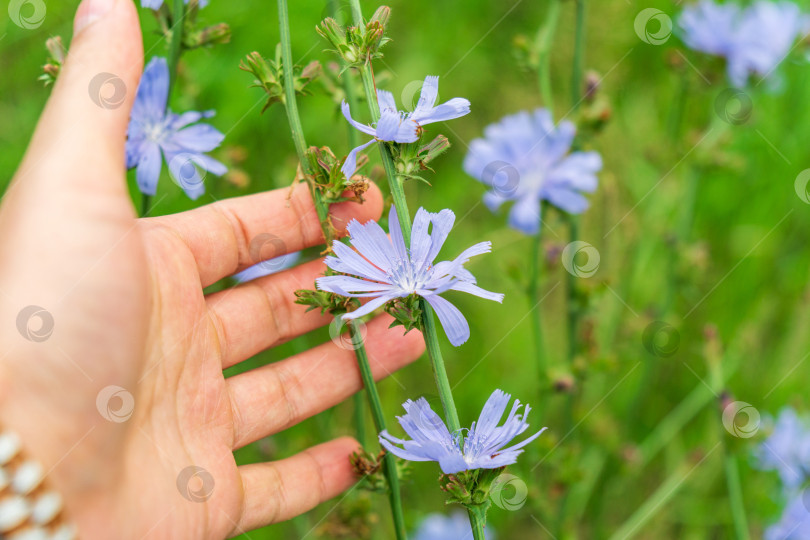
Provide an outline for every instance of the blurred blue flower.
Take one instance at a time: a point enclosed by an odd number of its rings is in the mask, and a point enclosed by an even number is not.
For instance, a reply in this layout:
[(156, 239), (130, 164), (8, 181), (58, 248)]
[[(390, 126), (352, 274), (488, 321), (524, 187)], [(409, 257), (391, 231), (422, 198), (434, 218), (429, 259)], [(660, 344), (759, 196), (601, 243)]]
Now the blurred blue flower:
[(192, 200), (204, 194), (205, 188), (197, 166), (217, 175), (225, 174), (228, 170), (223, 164), (203, 154), (216, 148), (224, 138), (223, 134), (208, 124), (188, 125), (213, 115), (212, 111), (202, 113), (191, 111), (178, 115), (172, 113), (167, 108), (169, 88), (169, 73), (166, 59), (154, 56), (145, 69), (137, 91), (129, 122), (126, 145), (126, 168), (136, 167), (137, 184), (143, 194), (155, 195), (162, 166), (161, 151), (168, 165), (171, 176)]
[(527, 430), (529, 426), (525, 419), (531, 408), (526, 404), (524, 414), (519, 414), (520, 402), (516, 400), (503, 425), (498, 425), (512, 396), (498, 389), (494, 391), (485, 404), (477, 422), (473, 423), (470, 429), (451, 434), (442, 420), (431, 408), (424, 397), (415, 401), (409, 400), (403, 404), (406, 414), (397, 418), (399, 423), (412, 440), (403, 440), (390, 435), (386, 430), (380, 433), (379, 440), (386, 449), (400, 458), (412, 461), (437, 461), (445, 475), (473, 469), (494, 469), (515, 463), (519, 454), (523, 452), (522, 448), (537, 438), (546, 428), (510, 447), (505, 448), (513, 439)]
[(779, 414), (769, 437), (759, 447), (757, 455), (760, 467), (764, 470), (773, 470), (777, 471), (783, 484), (787, 490), (794, 490), (800, 487), (810, 476), (810, 427), (805, 419), (800, 418), (792, 408), (785, 408)]
[(810, 501), (807, 491), (793, 497), (783, 513), (779, 522), (765, 529), (764, 540), (807, 540), (810, 536), (810, 509), (809, 511)]
[(540, 227), (540, 203), (544, 199), (567, 213), (578, 214), (587, 209), (590, 204), (580, 192), (594, 192), (598, 183), (596, 175), (602, 168), (602, 158), (598, 152), (570, 152), (576, 129), (571, 122), (563, 121), (556, 128), (549, 110), (541, 108), (531, 113), (523, 111), (503, 118), (498, 122), (485, 128), (484, 137), (472, 141), (463, 165), (467, 173), (493, 189), (484, 195), (484, 203), (494, 212), (507, 200), (515, 201), (509, 215), (509, 224), (514, 228), (527, 234), (536, 234)]
[(359, 309), (343, 315), (343, 319), (353, 319), (369, 313), (392, 300), (415, 294), (421, 296), (433, 307), (451, 343), (457, 347), (466, 342), (470, 335), (469, 325), (460, 311), (439, 295), (449, 290), (456, 290), (499, 302), (503, 301), (503, 294), (489, 292), (477, 286), (475, 277), (463, 267), (470, 257), (490, 252), (491, 242), (481, 242), (465, 250), (452, 261), (433, 263), (454, 224), (455, 217), (452, 211), (446, 209), (438, 213), (430, 213), (420, 208), (415, 216), (409, 250), (405, 245), (395, 207), (392, 206), (389, 216), (390, 239), (376, 222), (370, 221), (363, 225), (353, 219), (347, 227), (351, 243), (357, 251), (338, 241), (333, 242), (334, 256), (327, 257), (325, 262), (332, 270), (350, 275), (337, 275), (318, 278), (316, 282), (319, 289), (350, 297), (372, 299)]
[[(141, 7), (156, 10), (160, 9), (163, 4), (165, 0), (141, 0)], [(203, 9), (207, 5), (209, 0), (198, 0), (199, 7)], [(189, 2), (189, 0), (184, 0), (187, 5)]]
[(421, 127), (428, 124), (454, 119), (470, 113), (470, 102), (463, 98), (454, 98), (440, 105), (435, 106), (438, 95), (438, 76), (427, 76), (424, 81), (418, 103), (413, 112), (402, 112), (397, 109), (393, 95), (388, 91), (377, 90), (377, 94), (380, 112), (380, 118), (375, 127), (369, 126), (356, 121), (352, 118), (349, 105), (344, 101), (341, 106), (343, 114), (350, 124), (362, 132), (375, 138), (353, 149), (347, 157), (341, 170), (348, 179), (356, 172), (357, 154), (377, 140), (401, 143), (413, 143), (419, 139)]
[(788, 1), (775, 2), (759, 0), (744, 8), (734, 3), (717, 4), (710, 0), (701, 0), (696, 4), (686, 7), (679, 16), (678, 24), (682, 30), (684, 43), (694, 50), (726, 58), (729, 81), (736, 86), (745, 86), (750, 75), (755, 74), (761, 77), (768, 77), (778, 65), (789, 53), (797, 38), (807, 35), (810, 30), (810, 18), (802, 14), (798, 6)]
[(301, 252), (295, 252), (283, 255), (256, 264), (232, 276), (235, 281), (242, 283), (256, 279), (282, 271), (291, 267), (297, 263), (301, 256)]
[[(450, 516), (437, 513), (430, 514), (423, 519), (413, 537), (413, 540), (473, 540), (473, 535), (469, 520), (465, 513), (460, 511), (456, 511)], [(489, 526), (484, 531), (486, 540), (494, 540), (495, 537)]]

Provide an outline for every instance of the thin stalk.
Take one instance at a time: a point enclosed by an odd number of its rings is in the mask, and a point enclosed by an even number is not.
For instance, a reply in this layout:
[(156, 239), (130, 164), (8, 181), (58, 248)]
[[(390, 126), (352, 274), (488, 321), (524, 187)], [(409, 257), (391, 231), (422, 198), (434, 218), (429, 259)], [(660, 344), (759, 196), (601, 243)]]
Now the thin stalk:
[(485, 517), (480, 513), (468, 508), (468, 513), (473, 534), (473, 540), (485, 540), (485, 535), (484, 531), (485, 523)]
[[(309, 175), (313, 173), (307, 155), (307, 146), (297, 106), (294, 83), (294, 68), (292, 56), (288, 9), (286, 0), (278, 0), (282, 62), (285, 95), (284, 104), (286, 110), (294, 144), (301, 166), (305, 174)], [(317, 214), (322, 225), (327, 245), (331, 243), (332, 236), (331, 227), (328, 223), (328, 208), (316, 187), (312, 182), (307, 182)]]
[(456, 433), (461, 428), (441, 352), (432, 307), (423, 298), (420, 303), (423, 314), (423, 332), (437, 387), (445, 414), (447, 426), (451, 433)]
[[(166, 103), (168, 108), (169, 100), (177, 75), (177, 67), (182, 51), (182, 46), (184, 27), (183, 21), (185, 14), (185, 9), (183, 0), (173, 0), (173, 23), (169, 47), (168, 65), (170, 81)], [(141, 203), (141, 217), (147, 216), (150, 210), (151, 200), (151, 196), (146, 194), (142, 194)]]
[(574, 53), (572, 69), (572, 97), (573, 109), (576, 110), (581, 102), (583, 91), (584, 54), (585, 36), (585, 13), (586, 9), (585, 0), (576, 0), (576, 21), (575, 32)]
[[(410, 243), (411, 220), (403, 185), (397, 174), (392, 155), (387, 143), (383, 141), (378, 141), (382, 161), (388, 180), (394, 206), (397, 210), (398, 217), (406, 246)], [(369, 107), (372, 123), (376, 123), (379, 119), (380, 115), (372, 67), (367, 63), (359, 69)], [(358, 0), (352, 0), (354, 4)]]
[(726, 444), (725, 453), (724, 466), (731, 510), (732, 520), (735, 531), (735, 536), (737, 540), (749, 540), (750, 537), (748, 527), (737, 460), (736, 456), (730, 452)]
[[(438, 340), (432, 308), (426, 301), (422, 300), (422, 321), (424, 336), (445, 415), (445, 419), (451, 432), (460, 429), (460, 425)], [(397, 213), (404, 242), (406, 246), (410, 244), (411, 230), (411, 220), (401, 178), (397, 175), (389, 147), (385, 142), (379, 141), (382, 159), (393, 200)], [(360, 70), (373, 123), (379, 120), (379, 110), (373, 73), (371, 66), (367, 63)], [(358, 0), (352, 0), (352, 5), (359, 4)]]
[(182, 47), (184, 28), (185, 11), (184, 0), (173, 0), (173, 8), (172, 12), (173, 16), (171, 35), (169, 46), (168, 65), (170, 78), (169, 93), (174, 86), (177, 76), (177, 67), (182, 51)]
[[(350, 330), (353, 344), (356, 348), (355, 352), (357, 357), (362, 379), (368, 395), (368, 399), (375, 427), (378, 433), (386, 430), (385, 418), (382, 407), (381, 402), (371, 370), (366, 351), (363, 345), (362, 337), (356, 325), (356, 321), (351, 321)], [(395, 527), (396, 538), (402, 540), (407, 538), (397, 469), (395, 456), (389, 452), (383, 456), (384, 474), (388, 482), (388, 495)]]
[[(576, 283), (577, 277), (572, 273), (568, 271), (566, 293), (568, 337), (568, 351), (567, 366), (572, 375), (576, 356), (579, 349), (578, 345), (580, 309), (576, 291)], [(569, 432), (573, 424), (573, 417), (574, 399), (577, 383), (575, 382), (566, 397), (564, 409), (564, 432)], [(570, 489), (568, 487), (561, 496), (558, 507), (557, 524), (557, 536), (561, 537), (565, 521)], [(576, 216), (567, 216), (569, 223), (569, 242), (575, 242), (578, 238), (578, 220)]]
[(146, 217), (150, 209), (151, 196), (144, 193), (142, 193), (141, 204), (141, 217)]
[[(301, 166), (307, 176), (312, 174), (311, 166), (306, 154), (307, 146), (297, 107), (293, 75), (293, 65), (287, 0), (278, 0), (278, 4), (285, 97), (284, 102), (295, 146)], [(361, 335), (353, 320), (350, 325), (350, 332), (361, 375), (366, 391), (373, 419), (378, 432), (385, 429), (384, 414)], [(388, 494), (394, 523), (396, 539), (403, 540), (407, 538), (395, 457), (387, 453), (383, 459), (384, 463), (383, 472), (388, 483)], [(330, 245), (333, 235), (328, 213), (328, 206), (323, 199), (319, 190), (312, 183), (307, 181), (325, 239)]]
[(546, 358), (544, 348), (542, 321), (542, 310), (539, 304), (540, 285), (542, 281), (541, 274), (543, 252), (542, 247), (542, 227), (534, 240), (534, 246), (530, 268), (531, 273), (528, 292), (529, 300), (529, 305), (533, 315), (533, 332), (535, 340), (536, 357), (538, 372), (538, 379), (540, 394), (539, 410), (543, 412), (548, 388), (548, 375)]
[(553, 41), (559, 19), (561, 0), (550, 0), (544, 24), (539, 28), (537, 36), (538, 52), (539, 56), (538, 63), (538, 80), (543, 103), (552, 113), (554, 109), (553, 93), (552, 89), (550, 60)]
[[(422, 310), (422, 323), (423, 335), (433, 369), (434, 376), (444, 411), (446, 424), (451, 433), (456, 433), (461, 428), (439, 344), (432, 307), (423, 298), (420, 303)], [(397, 174), (388, 145), (383, 142), (379, 143), (383, 163), (400, 224), (402, 235), (406, 245), (410, 245), (411, 229), (411, 220), (401, 178)], [(373, 122), (379, 121), (379, 108), (371, 63), (367, 61), (360, 69), (362, 79)], [(476, 540), (483, 540), (484, 516), (470, 510), (470, 521)], [(358, 0), (350, 0), (356, 23), (362, 24), (362, 12)]]
[[(365, 409), (363, 391), (356, 393), (353, 397), (354, 419), (356, 428), (357, 438), (361, 445), (365, 447), (366, 434), (364, 416)], [(347, 70), (343, 72), (342, 83), (347, 102), (350, 106), (350, 110), (356, 110), (357, 100), (355, 93), (354, 84), (351, 71)], [(360, 145), (360, 141), (359, 132), (352, 126), (348, 124), (348, 132), (349, 146), (353, 148)], [(333, 18), (337, 16), (339, 7), (339, 0), (331, 0), (330, 5)]]

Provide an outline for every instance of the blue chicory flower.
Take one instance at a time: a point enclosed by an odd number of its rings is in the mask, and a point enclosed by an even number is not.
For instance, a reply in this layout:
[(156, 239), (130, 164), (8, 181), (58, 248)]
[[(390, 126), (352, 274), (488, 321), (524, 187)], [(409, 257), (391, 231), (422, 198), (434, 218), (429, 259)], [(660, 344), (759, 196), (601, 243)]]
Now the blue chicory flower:
[(798, 495), (793, 496), (778, 522), (766, 528), (764, 536), (764, 540), (807, 540), (810, 536), (810, 493), (806, 490)]
[(348, 297), (372, 299), (357, 310), (343, 315), (342, 319), (352, 319), (365, 315), (394, 299), (416, 294), (422, 297), (433, 307), (452, 345), (458, 346), (466, 342), (470, 335), (469, 325), (460, 310), (439, 295), (449, 290), (463, 291), (486, 299), (502, 302), (503, 294), (489, 292), (477, 286), (475, 277), (462, 266), (473, 256), (491, 252), (491, 242), (481, 242), (465, 250), (452, 261), (433, 263), (454, 224), (455, 216), (451, 210), (444, 209), (438, 213), (430, 213), (420, 208), (415, 216), (409, 250), (405, 245), (397, 215), (396, 208), (392, 206), (389, 216), (390, 239), (376, 222), (372, 221), (362, 225), (354, 219), (349, 223), (347, 229), (350, 235), (350, 241), (357, 251), (338, 241), (333, 242), (334, 256), (327, 257), (325, 262), (332, 270), (346, 274), (321, 277), (316, 280), (317, 288)]
[(148, 63), (141, 79), (131, 113), (126, 142), (126, 168), (137, 167), (136, 176), (138, 186), (143, 194), (155, 195), (162, 166), (161, 151), (167, 163), (171, 176), (192, 200), (204, 194), (205, 188), (196, 166), (217, 175), (224, 175), (228, 169), (221, 163), (203, 153), (215, 149), (224, 138), (223, 134), (208, 124), (189, 125), (202, 119), (213, 116), (213, 112), (199, 112), (191, 111), (178, 115), (167, 109), (169, 86), (169, 73), (166, 59), (157, 56)]
[(686, 7), (679, 17), (678, 22), (686, 45), (694, 50), (726, 58), (729, 81), (736, 86), (744, 87), (752, 74), (767, 78), (789, 53), (797, 38), (807, 35), (810, 30), (810, 18), (802, 14), (798, 6), (788, 1), (775, 2), (759, 0), (745, 8), (730, 2), (718, 4), (710, 0), (701, 0), (696, 4)]
[(784, 487), (789, 491), (798, 489), (810, 476), (810, 426), (806, 419), (800, 418), (792, 408), (784, 408), (777, 418), (770, 436), (760, 444), (757, 455), (759, 467), (764, 470), (773, 470), (777, 471)]
[(377, 90), (380, 118), (375, 127), (357, 122), (352, 118), (349, 105), (344, 101), (341, 107), (343, 114), (350, 124), (362, 132), (375, 138), (353, 149), (347, 157), (341, 170), (348, 179), (356, 172), (357, 154), (377, 140), (401, 143), (412, 143), (418, 141), (422, 126), (432, 123), (450, 120), (466, 115), (470, 112), (470, 101), (463, 98), (454, 98), (440, 105), (435, 106), (438, 95), (438, 76), (426, 76), (418, 102), (413, 112), (404, 112), (398, 111), (393, 95), (388, 91)]
[[(156, 10), (160, 9), (165, 1), (163, 0), (141, 0), (141, 7)], [(204, 8), (208, 4), (208, 0), (198, 0), (199, 7)], [(189, 0), (184, 0), (185, 4), (189, 4)]]
[(484, 137), (471, 141), (463, 166), (468, 174), (492, 188), (484, 197), (485, 204), (494, 212), (507, 200), (516, 201), (509, 214), (509, 226), (527, 234), (536, 234), (540, 227), (540, 204), (543, 199), (571, 214), (580, 214), (590, 205), (581, 192), (594, 192), (598, 183), (596, 175), (602, 168), (602, 158), (598, 152), (570, 152), (576, 129), (573, 123), (564, 121), (555, 127), (551, 114), (547, 109), (540, 108), (532, 113), (523, 111), (503, 118), (498, 122), (485, 128)]
[(523, 448), (538, 437), (546, 428), (510, 447), (506, 447), (513, 439), (527, 430), (529, 426), (526, 419), (531, 408), (526, 404), (524, 414), (518, 414), (521, 404), (516, 400), (503, 425), (498, 425), (512, 396), (498, 389), (490, 396), (484, 406), (477, 422), (473, 423), (470, 429), (451, 434), (441, 419), (431, 408), (424, 397), (415, 401), (409, 400), (403, 404), (406, 414), (397, 418), (399, 423), (412, 440), (402, 440), (391, 435), (385, 430), (379, 434), (379, 439), (384, 448), (400, 458), (412, 461), (437, 461), (445, 475), (476, 469), (494, 469), (515, 463)]
[(301, 257), (301, 251), (279, 256), (256, 264), (232, 276), (235, 281), (242, 283), (280, 272), (289, 268), (296, 264)]
[[(468, 517), (463, 512), (457, 511), (450, 516), (437, 513), (430, 514), (423, 519), (413, 537), (413, 540), (473, 540), (473, 534)], [(486, 540), (494, 540), (495, 538), (489, 525), (484, 531)]]

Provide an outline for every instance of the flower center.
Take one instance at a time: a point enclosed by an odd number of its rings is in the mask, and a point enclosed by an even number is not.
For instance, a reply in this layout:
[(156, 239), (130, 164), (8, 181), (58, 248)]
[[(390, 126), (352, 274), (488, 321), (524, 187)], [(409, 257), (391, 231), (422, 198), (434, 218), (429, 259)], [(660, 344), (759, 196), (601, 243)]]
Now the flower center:
[(401, 289), (410, 293), (414, 293), (425, 286), (430, 277), (432, 267), (428, 262), (420, 263), (414, 263), (407, 259), (401, 259), (386, 273), (393, 284), (397, 285)]
[(168, 123), (166, 119), (162, 119), (159, 121), (151, 122), (145, 125), (143, 129), (145, 137), (149, 140), (160, 144), (166, 138), (167, 132), (167, 125)]

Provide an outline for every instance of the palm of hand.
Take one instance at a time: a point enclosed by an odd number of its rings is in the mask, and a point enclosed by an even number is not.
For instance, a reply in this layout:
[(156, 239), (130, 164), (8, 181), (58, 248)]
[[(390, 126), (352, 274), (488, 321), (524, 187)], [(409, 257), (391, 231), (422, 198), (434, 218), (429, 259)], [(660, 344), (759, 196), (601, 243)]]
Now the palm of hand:
[[(222, 202), (179, 215), (136, 220), (123, 176), (123, 143), (130, 102), (116, 111), (103, 110), (87, 99), (86, 81), (110, 65), (134, 89), (140, 70), (139, 38), (132, 3), (119, 2), (108, 18), (93, 24), (72, 44), (71, 53), (27, 153), (0, 210), (0, 290), (4, 299), (0, 311), (4, 321), (15, 321), (24, 305), (41, 305), (54, 317), (54, 333), (44, 342), (31, 341), (12, 324), (0, 327), (4, 355), (0, 362), (0, 423), (18, 432), (31, 454), (43, 463), (83, 536), (179, 538), (220, 538), (294, 516), (347, 488), (354, 480), (347, 458), (358, 444), (348, 437), (325, 443), (278, 462), (236, 466), (232, 450), (279, 431), (345, 399), (362, 386), (352, 352), (328, 343), (293, 357), (225, 380), (223, 370), (269, 347), (328, 323), (328, 319), (293, 304), (292, 290), (309, 287), (324, 267), (319, 260), (206, 297), (202, 288), (253, 263), (248, 245), (258, 234), (274, 233), (291, 252), (323, 242), (306, 187), (260, 194)], [(390, 321), (382, 316), (368, 325), (367, 346), (377, 378), (410, 362), (422, 353), (421, 336), (386, 330)], [(379, 190), (369, 191), (366, 204), (344, 203), (333, 208), (335, 224), (342, 226), (352, 215), (361, 220), (378, 217), (382, 206)], [(99, 43), (130, 43), (126, 52), (101, 50)]]

